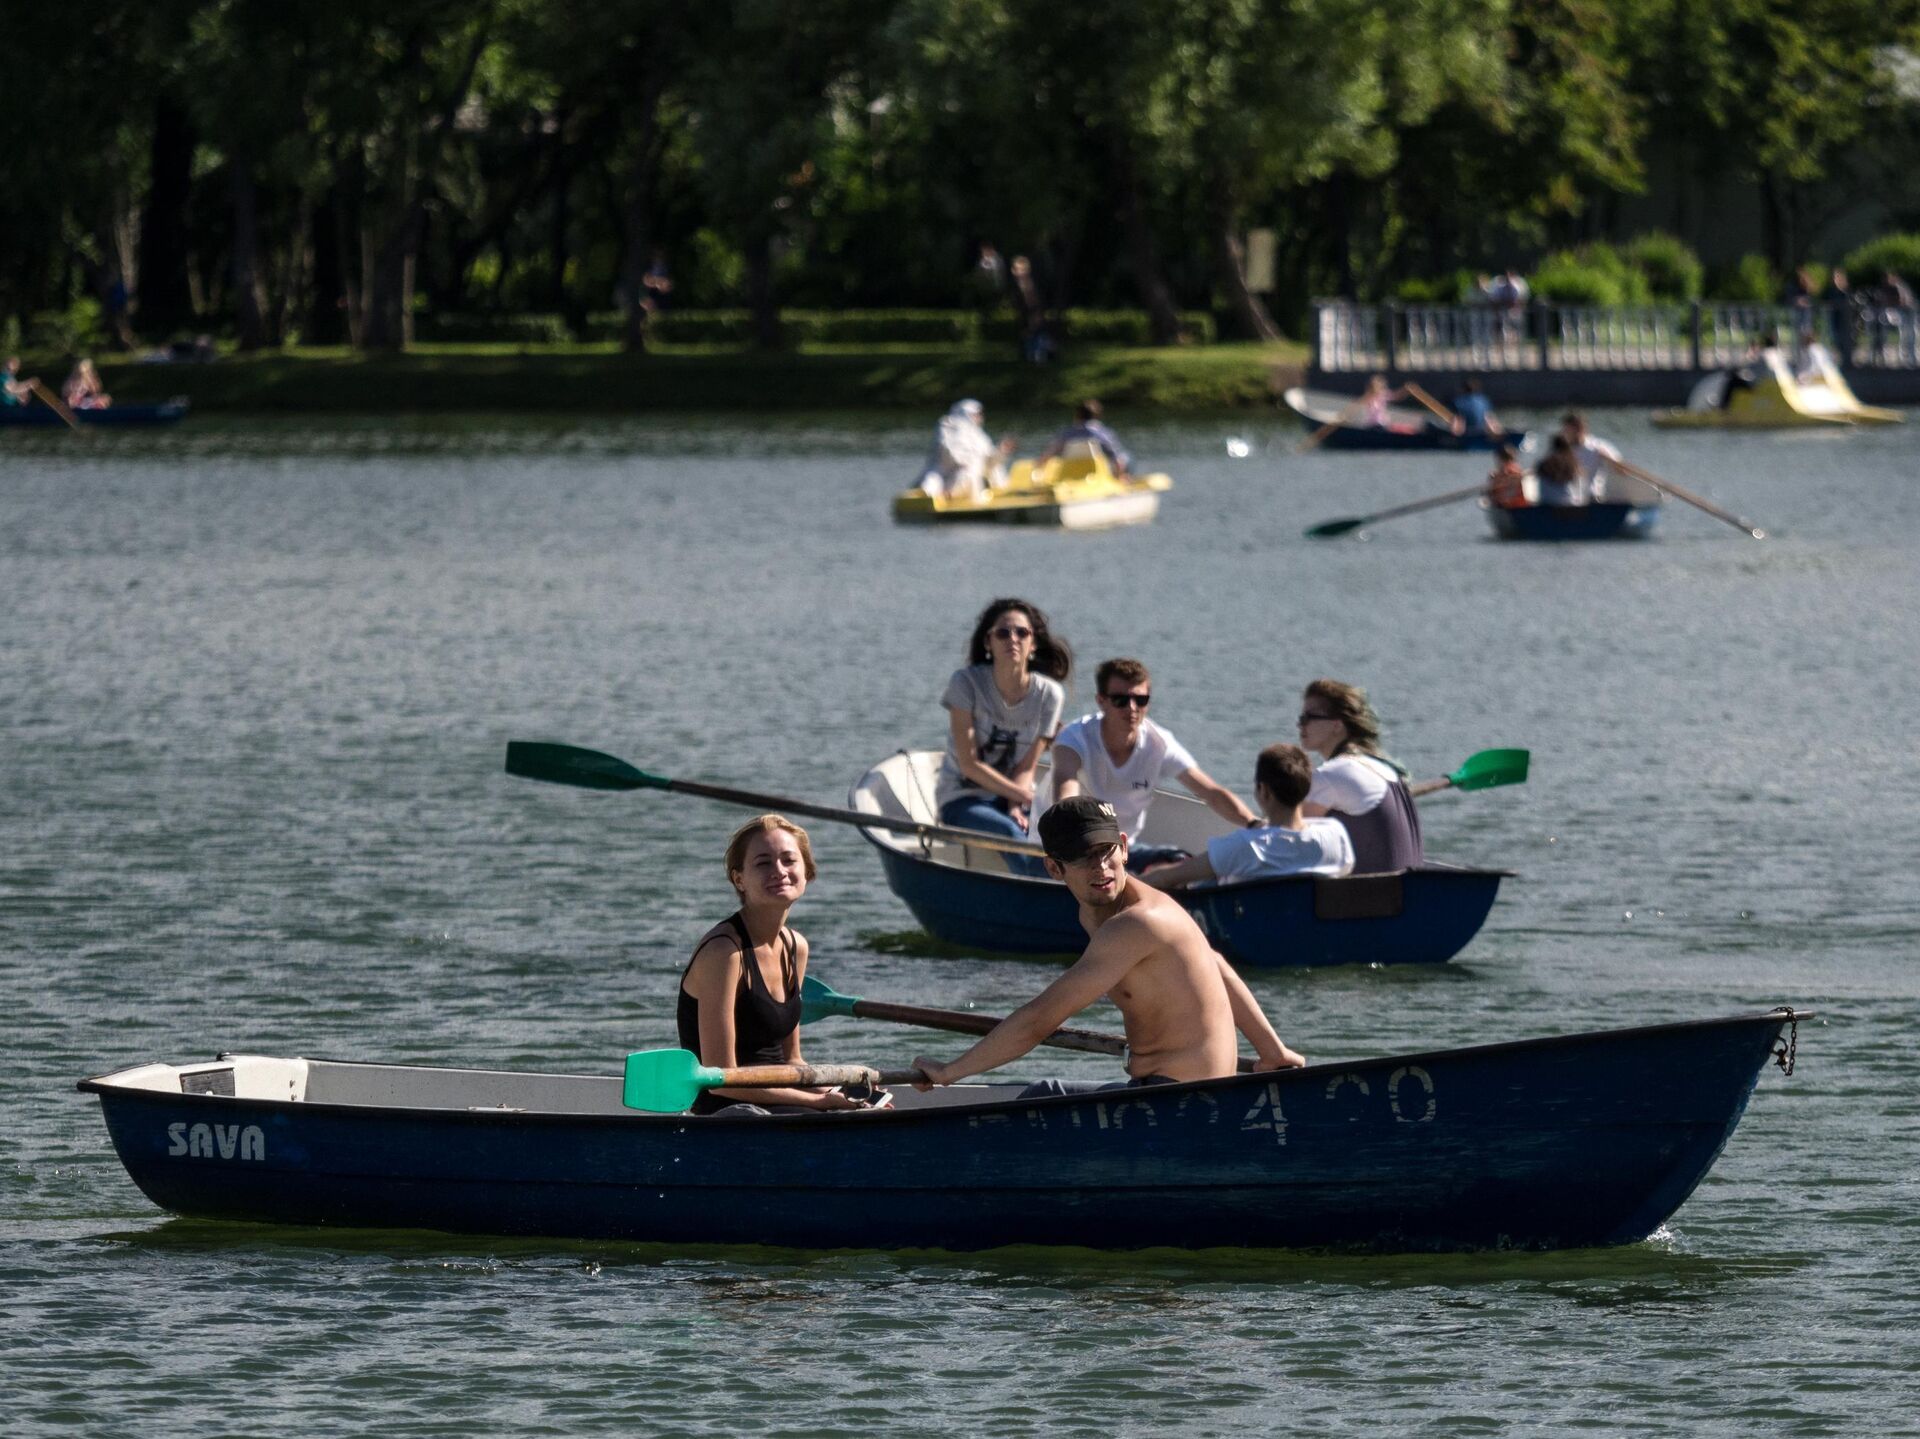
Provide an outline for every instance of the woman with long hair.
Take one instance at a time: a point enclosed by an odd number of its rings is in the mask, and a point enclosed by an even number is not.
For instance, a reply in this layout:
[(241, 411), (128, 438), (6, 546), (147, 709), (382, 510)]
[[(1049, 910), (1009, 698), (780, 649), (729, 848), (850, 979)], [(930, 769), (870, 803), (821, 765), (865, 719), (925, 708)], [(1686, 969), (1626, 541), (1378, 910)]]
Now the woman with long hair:
[[(949, 739), (938, 779), (936, 795), (941, 823), (1024, 839), (1031, 825), (1037, 764), (1060, 727), (1072, 658), (1068, 645), (1051, 634), (1045, 614), (1027, 601), (1010, 597), (993, 600), (978, 616), (968, 643), (966, 665), (952, 674), (940, 701), (949, 713)], [(1045, 874), (1040, 861), (1023, 856), (1009, 856), (1018, 873)]]
[[(697, 1054), (703, 1064), (722, 1068), (753, 1064), (801, 1064), (800, 1036), (801, 992), (809, 953), (806, 939), (787, 926), (788, 914), (817, 872), (806, 831), (783, 816), (768, 813), (737, 829), (726, 850), (725, 871), (741, 903), (736, 911), (703, 935), (681, 979), (676, 1022), (681, 1046)], [(738, 1104), (771, 1112), (850, 1110), (871, 1106), (839, 1090), (818, 1091), (794, 1088), (717, 1088), (704, 1091), (691, 1107), (693, 1115), (713, 1114)]]
[(1305, 689), (1298, 722), (1302, 748), (1323, 757), (1301, 811), (1306, 817), (1331, 816), (1346, 826), (1354, 849), (1353, 874), (1386, 873), (1421, 865), (1424, 858), (1419, 817), (1406, 781), (1406, 772), (1380, 750), (1381, 726), (1363, 690), (1352, 685), (1325, 678), (1312, 681)]

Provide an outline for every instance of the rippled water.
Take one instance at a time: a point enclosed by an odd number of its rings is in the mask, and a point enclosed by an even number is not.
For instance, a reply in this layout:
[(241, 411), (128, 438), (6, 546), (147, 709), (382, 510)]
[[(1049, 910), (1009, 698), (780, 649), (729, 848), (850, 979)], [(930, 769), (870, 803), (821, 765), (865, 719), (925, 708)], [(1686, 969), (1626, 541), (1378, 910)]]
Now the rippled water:
[[(1920, 435), (1658, 436), (1622, 413), (1601, 418), (1639, 461), (1767, 527), (1765, 544), (1674, 504), (1656, 542), (1564, 548), (1495, 544), (1470, 505), (1383, 523), (1360, 541), (1306, 542), (1302, 527), (1461, 486), (1485, 467), (1472, 457), (1295, 456), (1292, 427), (1242, 416), (1133, 429), (1128, 438), (1178, 482), (1156, 526), (1101, 535), (903, 532), (885, 502), (922, 454), (923, 427), (864, 421), (214, 423), (153, 435), (0, 434), (0, 1000), (11, 1020), (0, 1080), (0, 1391), (9, 1433), (1159, 1433), (1534, 1433), (1576, 1426), (1644, 1433), (1916, 1434), (1920, 1168), (1912, 1042), (1920, 1031), (1920, 766)], [(1245, 790), (1254, 750), (1289, 733), (1300, 684), (1326, 673), (1368, 685), (1400, 757), (1425, 776), (1496, 744), (1534, 750), (1528, 785), (1426, 802), (1435, 854), (1518, 869), (1484, 932), (1455, 963), (1428, 971), (1336, 970), (1251, 977), (1290, 1042), (1324, 1059), (1791, 1004), (1818, 1008), (1790, 1080), (1770, 1068), (1722, 1161), (1665, 1232), (1639, 1247), (1565, 1254), (1363, 1258), (1252, 1252), (800, 1254), (278, 1229), (166, 1219), (126, 1179), (76, 1078), (144, 1059), (195, 1059), (223, 1049), (601, 1071), (672, 1035), (672, 989), (692, 938), (730, 907), (718, 855), (741, 812), (677, 796), (585, 794), (504, 777), (510, 736), (606, 748), (652, 770), (837, 803), (868, 762), (942, 734), (937, 695), (985, 598), (1028, 593), (1080, 652), (1079, 708), (1098, 658), (1133, 652), (1154, 668), (1156, 712), (1218, 776)], [(820, 975), (850, 994), (1002, 1010), (1046, 982), (1045, 964), (926, 953), (856, 833), (817, 825), (821, 878), (798, 911)], [(835, 1020), (810, 1032), (810, 1055), (891, 1063), (959, 1041)], [(1017, 1071), (1099, 1073), (1101, 1061), (1061, 1053)]]

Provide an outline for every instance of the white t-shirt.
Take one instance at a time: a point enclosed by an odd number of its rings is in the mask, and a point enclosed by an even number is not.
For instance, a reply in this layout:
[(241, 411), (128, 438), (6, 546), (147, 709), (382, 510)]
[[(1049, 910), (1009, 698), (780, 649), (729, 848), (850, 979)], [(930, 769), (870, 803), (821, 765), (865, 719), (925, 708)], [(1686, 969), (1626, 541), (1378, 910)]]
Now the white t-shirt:
[(1382, 760), (1361, 753), (1341, 755), (1327, 761), (1315, 772), (1307, 801), (1333, 811), (1355, 815), (1366, 814), (1378, 807), (1391, 784), (1399, 778), (1397, 772)]
[(1350, 874), (1356, 860), (1346, 827), (1331, 817), (1306, 818), (1298, 830), (1275, 826), (1239, 830), (1209, 839), (1206, 856), (1216, 878), (1225, 884), (1268, 877), (1301, 874), (1340, 877)]
[[(994, 682), (992, 664), (967, 666), (953, 673), (941, 698), (942, 706), (967, 712), (972, 720), (977, 759), (1004, 774), (1010, 774), (1021, 757), (1042, 737), (1053, 737), (1059, 726), (1066, 694), (1060, 683), (1043, 675), (1031, 674), (1026, 695), (1011, 707), (1002, 698)], [(950, 729), (946, 752), (938, 778), (936, 802), (941, 807), (960, 795), (987, 793), (964, 777), (957, 763)]]
[(1155, 786), (1197, 767), (1194, 759), (1179, 741), (1151, 719), (1144, 720), (1135, 750), (1124, 765), (1115, 767), (1100, 735), (1100, 716), (1092, 713), (1068, 725), (1058, 734), (1056, 749), (1073, 751), (1082, 762), (1078, 777), (1086, 793), (1115, 807), (1118, 823), (1132, 845), (1139, 841)]

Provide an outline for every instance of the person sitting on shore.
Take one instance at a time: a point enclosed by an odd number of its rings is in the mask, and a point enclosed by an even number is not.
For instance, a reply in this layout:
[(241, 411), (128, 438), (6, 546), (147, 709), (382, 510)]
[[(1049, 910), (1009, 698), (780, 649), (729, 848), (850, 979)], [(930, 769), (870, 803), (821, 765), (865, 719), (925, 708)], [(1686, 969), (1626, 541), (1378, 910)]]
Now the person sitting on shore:
[(1074, 423), (1058, 433), (1043, 451), (1040, 458), (1045, 461), (1063, 453), (1067, 446), (1077, 443), (1094, 445), (1105, 457), (1112, 472), (1118, 477), (1127, 478), (1130, 467), (1130, 456), (1111, 429), (1104, 423), (1102, 406), (1097, 399), (1087, 399), (1076, 404)]
[(1087, 715), (1061, 729), (1053, 751), (1053, 795), (1057, 801), (1083, 793), (1113, 805), (1129, 844), (1128, 864), (1137, 874), (1149, 866), (1186, 858), (1187, 851), (1171, 847), (1139, 845), (1157, 783), (1176, 779), (1214, 812), (1239, 827), (1259, 822), (1246, 803), (1200, 769), (1193, 757), (1171, 733), (1146, 716), (1152, 695), (1148, 668), (1137, 659), (1117, 658), (1104, 661), (1096, 670), (1097, 714)]
[[(1038, 763), (1059, 729), (1071, 665), (1071, 648), (1051, 635), (1044, 613), (1021, 598), (992, 600), (977, 619), (967, 646), (967, 665), (952, 673), (940, 701), (949, 713), (949, 737), (935, 789), (940, 823), (1020, 839), (1027, 837)], [(1027, 855), (1006, 855), (1013, 872), (1037, 877), (1046, 873), (1039, 860)]]
[(1005, 462), (1016, 444), (1011, 436), (996, 444), (984, 429), (984, 408), (977, 399), (962, 399), (939, 421), (927, 463), (917, 486), (933, 497), (958, 496), (978, 501), (991, 490), (1005, 483)]
[(1252, 1042), (1260, 1070), (1300, 1067), (1306, 1060), (1282, 1041), (1245, 983), (1210, 946), (1194, 919), (1178, 902), (1137, 880), (1126, 870), (1127, 840), (1112, 806), (1082, 794), (1053, 805), (1038, 821), (1049, 874), (1064, 883), (1079, 905), (1079, 918), (1091, 941), (1079, 961), (960, 1056), (945, 1063), (919, 1056), (912, 1063), (929, 1085), (945, 1085), (998, 1068), (1028, 1053), (1069, 1018), (1104, 996), (1119, 1009), (1126, 1029), (1128, 1079), (1108, 1083), (1044, 1080), (1025, 1089), (1022, 1098), (1134, 1088), (1230, 1076), (1237, 1072), (1236, 1030)]
[(39, 381), (32, 377), (20, 377), (21, 359), (17, 356), (9, 356), (0, 367), (0, 406), (23, 406), (30, 402)]
[(1620, 450), (1610, 442), (1596, 436), (1591, 431), (1583, 413), (1576, 411), (1563, 415), (1561, 433), (1567, 440), (1577, 467), (1585, 497), (1573, 503), (1597, 503), (1604, 493), (1607, 473), (1611, 463), (1623, 459)]
[(1450, 407), (1457, 419), (1452, 431), (1457, 435), (1470, 436), (1499, 436), (1505, 433), (1504, 428), (1493, 412), (1490, 401), (1478, 380), (1467, 379)]
[(1386, 873), (1419, 866), (1424, 860), (1421, 826), (1404, 770), (1379, 751), (1381, 726), (1364, 692), (1356, 686), (1322, 678), (1307, 685), (1298, 719), (1302, 747), (1323, 758), (1301, 812), (1308, 817), (1331, 816), (1346, 826), (1353, 848), (1356, 873)]
[(1518, 459), (1518, 452), (1512, 444), (1502, 444), (1495, 450), (1495, 466), (1487, 479), (1487, 500), (1495, 507), (1507, 509), (1525, 508), (1528, 504), (1525, 487), (1527, 472)]
[(105, 391), (91, 358), (80, 358), (63, 387), (63, 400), (70, 409), (103, 409), (111, 406), (111, 396)]
[(1325, 816), (1308, 818), (1301, 811), (1313, 783), (1312, 763), (1300, 747), (1283, 743), (1264, 748), (1256, 760), (1254, 791), (1266, 823), (1209, 839), (1205, 852), (1145, 874), (1146, 882), (1166, 890), (1211, 880), (1229, 884), (1277, 876), (1302, 875), (1342, 877), (1354, 871), (1355, 854), (1347, 829), (1339, 820)]
[[(817, 872), (806, 831), (783, 816), (769, 813), (744, 824), (731, 838), (725, 856), (725, 872), (741, 903), (736, 912), (704, 933), (680, 980), (676, 1018), (680, 1046), (698, 1055), (702, 1064), (722, 1068), (758, 1064), (802, 1064), (799, 1036), (801, 992), (809, 954), (808, 941), (786, 925), (789, 913)], [(890, 1098), (866, 1099), (838, 1089), (708, 1088), (693, 1102), (691, 1114), (718, 1114), (738, 1105), (737, 1114), (752, 1114), (861, 1109), (891, 1103)]]

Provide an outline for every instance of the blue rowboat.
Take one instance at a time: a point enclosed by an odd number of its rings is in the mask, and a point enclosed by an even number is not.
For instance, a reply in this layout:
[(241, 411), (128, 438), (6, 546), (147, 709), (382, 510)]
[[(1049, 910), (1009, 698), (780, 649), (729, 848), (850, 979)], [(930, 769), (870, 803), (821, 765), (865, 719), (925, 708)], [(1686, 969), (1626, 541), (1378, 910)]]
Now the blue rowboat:
[(1505, 431), (1497, 435), (1478, 430), (1457, 436), (1421, 408), (1387, 406), (1384, 425), (1370, 425), (1359, 420), (1350, 410), (1356, 397), (1295, 387), (1286, 391), (1283, 398), (1309, 431), (1318, 431), (1330, 423), (1338, 425), (1319, 442), (1321, 448), (1333, 450), (1400, 451), (1417, 450), (1490, 451), (1502, 444), (1522, 445), (1526, 439), (1525, 431)]
[[(1290, 877), (1198, 888), (1178, 894), (1218, 950), (1239, 966), (1270, 967), (1351, 963), (1438, 963), (1460, 952), (1484, 923), (1507, 871), (1431, 863), (1408, 871), (1337, 879)], [(861, 831), (879, 853), (888, 885), (932, 936), (962, 948), (1014, 954), (1078, 954), (1087, 943), (1075, 902), (1059, 882), (1012, 873), (1001, 853), (965, 845), (923, 842), (915, 836), (865, 828)], [(865, 773), (851, 789), (850, 808), (932, 823), (938, 751), (901, 751)], [(1189, 795), (1160, 791), (1150, 809), (1141, 842), (1201, 852), (1208, 838), (1227, 831), (1227, 824)]]
[(1778, 1011), (1354, 1061), (1138, 1090), (1021, 1101), (1016, 1084), (964, 1085), (926, 1095), (900, 1091), (896, 1111), (734, 1118), (644, 1114), (621, 1107), (621, 1077), (465, 1070), (232, 1054), (201, 1064), (150, 1063), (89, 1079), (121, 1163), (156, 1206), (183, 1214), (222, 1219), (682, 1244), (977, 1249), (1018, 1243), (1112, 1248), (1349, 1246), (1383, 1251), (1594, 1246), (1643, 1240), (1685, 1202), (1728, 1140), (1770, 1055), (1789, 1071), (1794, 1015)]
[(1501, 539), (1541, 541), (1584, 541), (1645, 538), (1653, 535), (1660, 512), (1660, 506), (1612, 502), (1605, 502), (1579, 506), (1552, 506), (1534, 505), (1518, 508), (1486, 507), (1495, 534)]
[[(177, 398), (164, 403), (115, 405), (102, 409), (78, 409), (71, 411), (80, 425), (90, 427), (137, 427), (175, 424), (186, 415), (190, 404), (186, 398)], [(67, 423), (56, 411), (43, 403), (32, 403), (27, 405), (0, 406), (0, 426), (63, 427)]]

